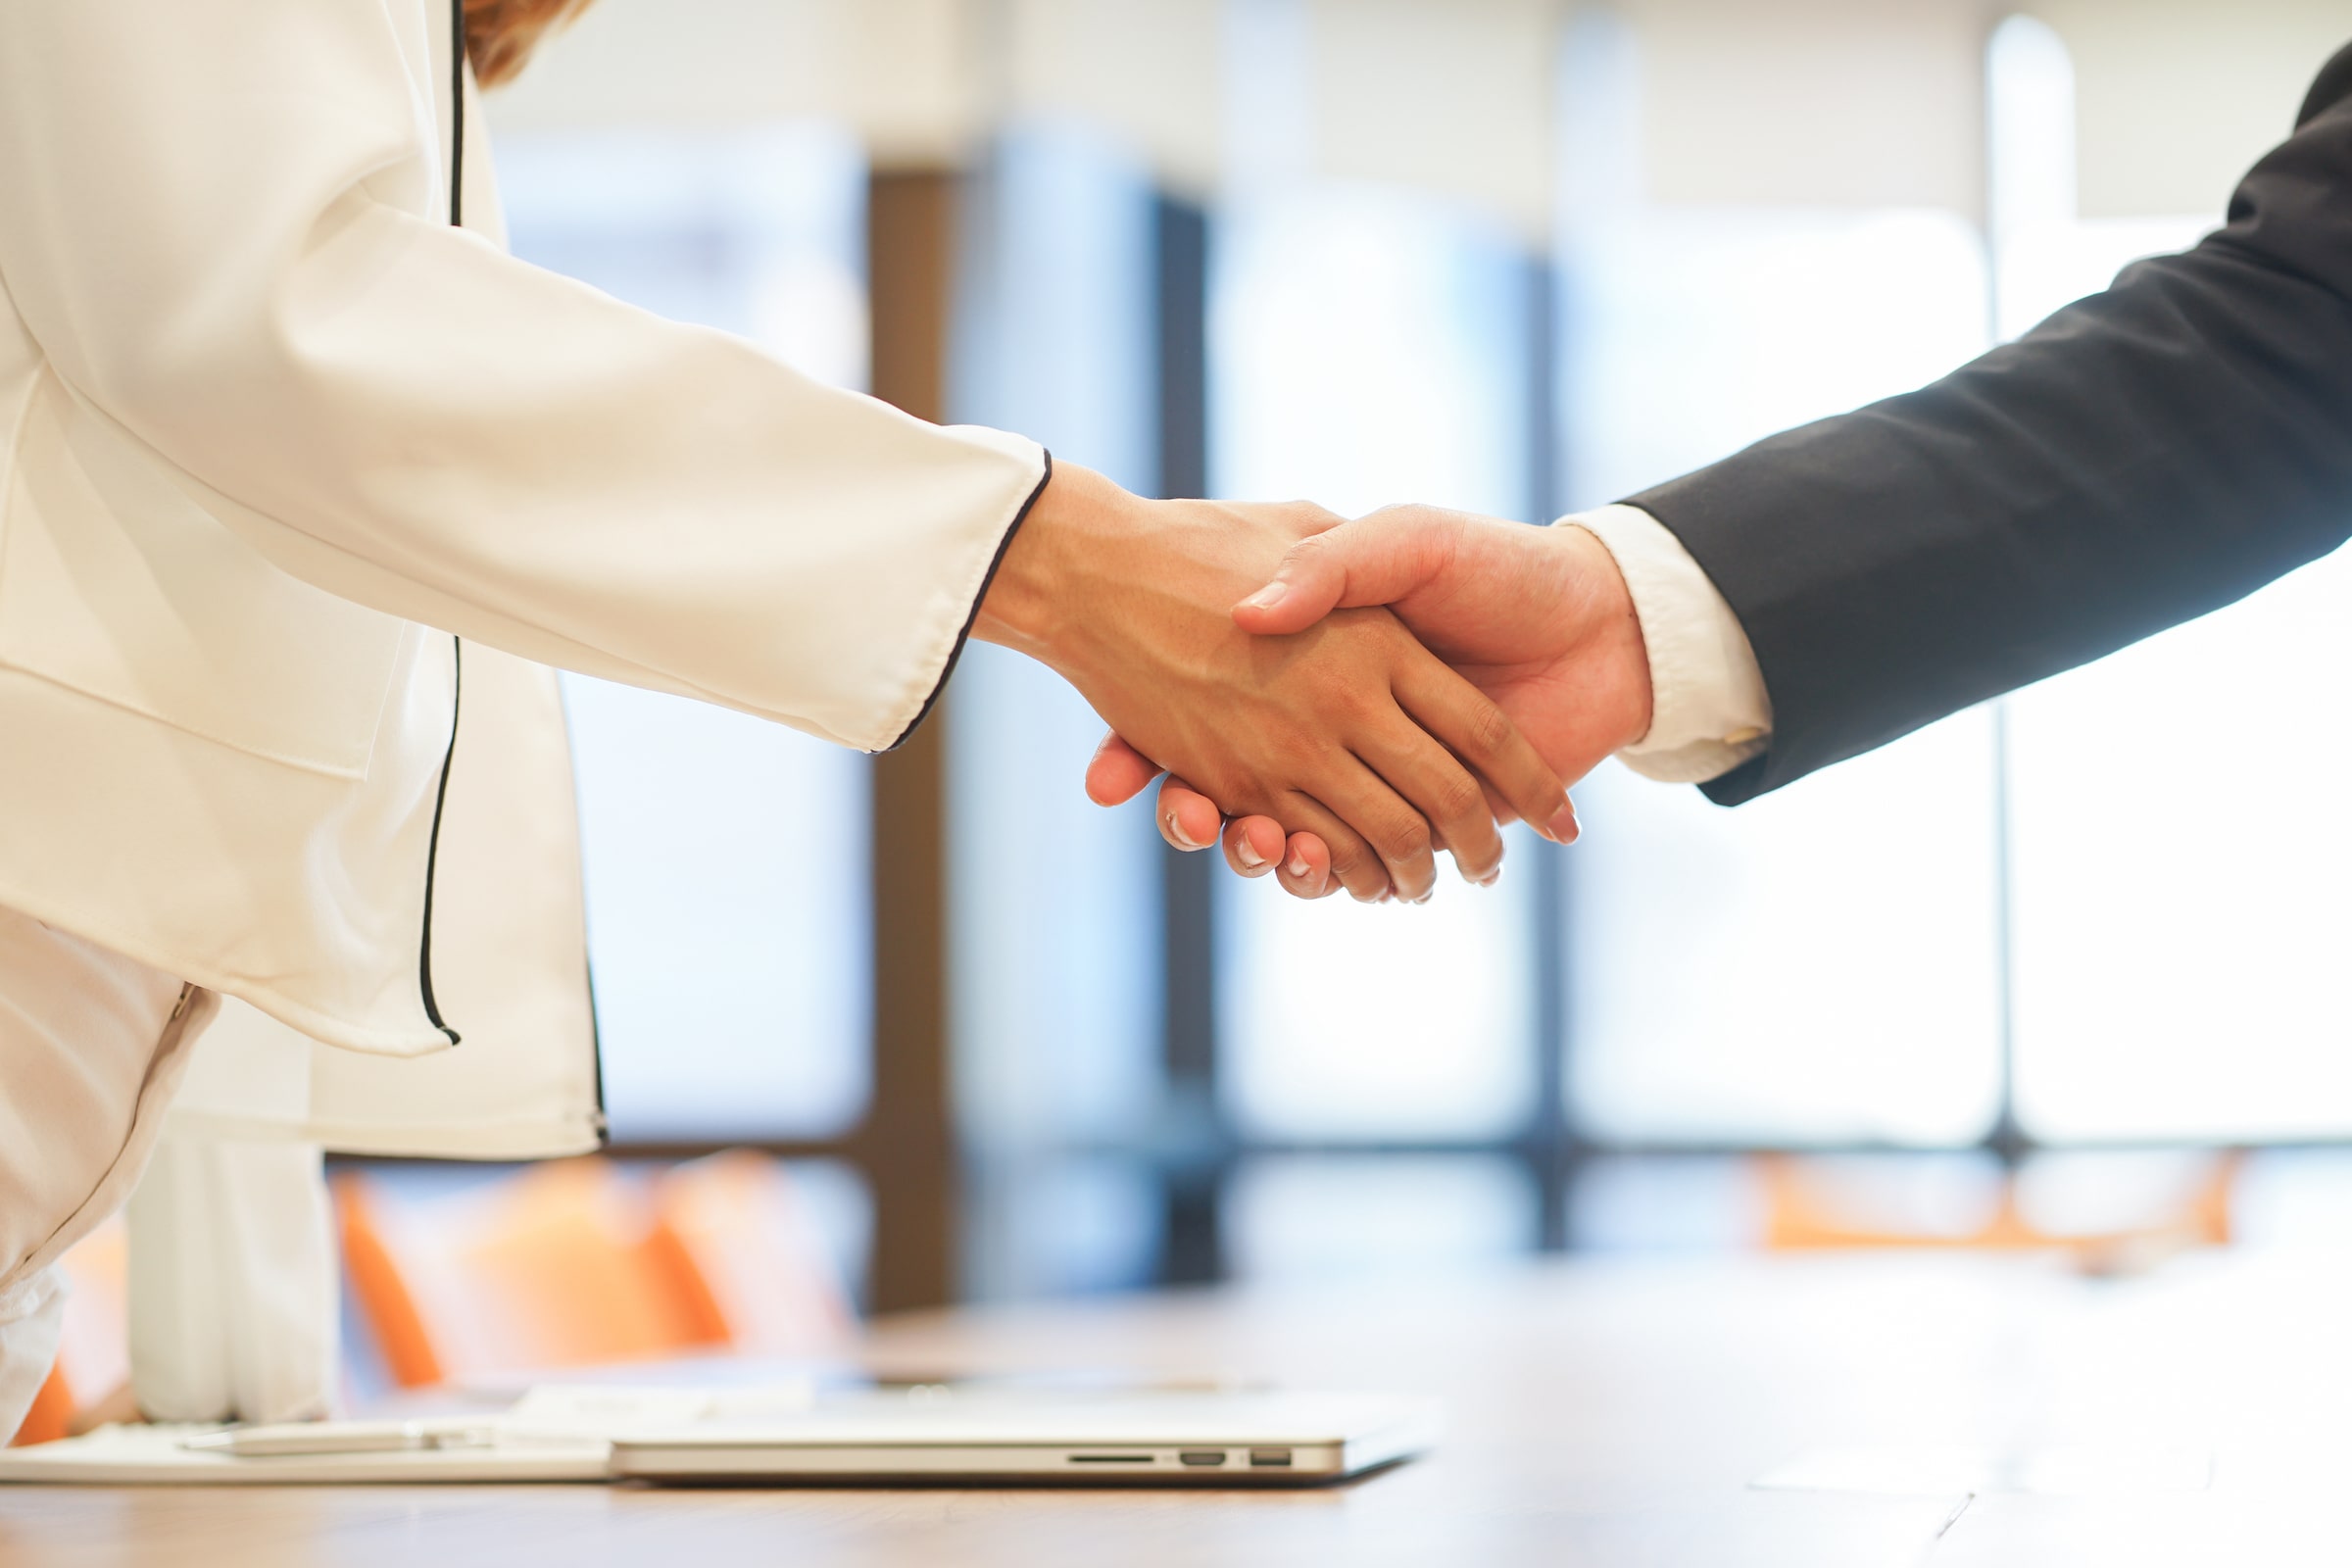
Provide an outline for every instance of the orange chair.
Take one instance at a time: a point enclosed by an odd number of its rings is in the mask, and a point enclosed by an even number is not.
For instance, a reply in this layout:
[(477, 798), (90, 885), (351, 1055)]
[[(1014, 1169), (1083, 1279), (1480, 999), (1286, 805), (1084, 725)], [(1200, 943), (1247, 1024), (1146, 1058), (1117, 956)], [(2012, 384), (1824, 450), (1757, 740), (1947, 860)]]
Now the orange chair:
[(738, 1150), (672, 1167), (654, 1184), (656, 1222), (648, 1244), (653, 1255), (672, 1269), (676, 1297), (693, 1304), (714, 1339), (741, 1353), (776, 1357), (820, 1356), (842, 1351), (856, 1336), (856, 1313), (825, 1242), (789, 1173), (777, 1160)]
[(61, 1364), (54, 1365), (11, 1442), (13, 1447), (53, 1442), (71, 1435), (74, 1400)]
[(1957, 1235), (1905, 1232), (1853, 1223), (1837, 1216), (1835, 1200), (1800, 1158), (1780, 1154), (1757, 1156), (1755, 1166), (1765, 1204), (1764, 1246), (1773, 1250), (1873, 1248), (2062, 1250), (2088, 1273), (2112, 1273), (2144, 1266), (2191, 1247), (2228, 1245), (2231, 1239), (2232, 1198), (2245, 1159), (2242, 1150), (2217, 1154), (2200, 1186), (2175, 1213), (2151, 1225), (2085, 1234), (2059, 1234), (2035, 1226), (2021, 1209), (2016, 1173), (2003, 1172), (1990, 1214), (1982, 1225)]
[(370, 1329), (390, 1381), (400, 1388), (432, 1387), (445, 1381), (446, 1372), (420, 1308), (386, 1236), (386, 1223), (372, 1184), (354, 1171), (337, 1175), (332, 1184), (343, 1265), (352, 1298)]
[(117, 1213), (58, 1259), (67, 1289), (57, 1360), (12, 1444), (22, 1446), (67, 1437), (96, 1414), (127, 1415), (128, 1344), (127, 1339), (127, 1241), (122, 1217)]
[(852, 1321), (830, 1265), (825, 1262), (780, 1166), (744, 1154), (679, 1167), (647, 1182), (599, 1157), (550, 1163), (456, 1197), (402, 1200), (361, 1173), (345, 1173), (335, 1182), (339, 1220), (353, 1298), (378, 1342), (391, 1381), (408, 1388), (540, 1369), (646, 1360), (738, 1348), (788, 1354), (839, 1345)]

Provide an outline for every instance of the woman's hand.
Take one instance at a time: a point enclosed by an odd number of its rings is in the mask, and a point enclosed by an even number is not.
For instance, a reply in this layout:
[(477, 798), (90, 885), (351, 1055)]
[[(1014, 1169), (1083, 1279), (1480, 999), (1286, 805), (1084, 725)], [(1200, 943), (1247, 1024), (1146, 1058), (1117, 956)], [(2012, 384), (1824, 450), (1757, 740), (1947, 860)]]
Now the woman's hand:
[(1435, 882), (1434, 850), (1447, 848), (1472, 880), (1491, 878), (1502, 856), (1488, 788), (1513, 812), (1548, 824), (1565, 805), (1563, 785), (1493, 702), (1428, 652), (1384, 609), (1341, 611), (1288, 636), (1256, 637), (1237, 628), (1230, 611), (1237, 597), (1266, 581), (1292, 546), (1341, 520), (1316, 507), (1143, 501), (1086, 469), (1060, 465), (1007, 552), (975, 623), (975, 635), (1032, 654), (1068, 679), (1143, 759), (1191, 782), (1231, 811), (1268, 817), (1328, 847), (1330, 876), (1360, 900), (1426, 898)]

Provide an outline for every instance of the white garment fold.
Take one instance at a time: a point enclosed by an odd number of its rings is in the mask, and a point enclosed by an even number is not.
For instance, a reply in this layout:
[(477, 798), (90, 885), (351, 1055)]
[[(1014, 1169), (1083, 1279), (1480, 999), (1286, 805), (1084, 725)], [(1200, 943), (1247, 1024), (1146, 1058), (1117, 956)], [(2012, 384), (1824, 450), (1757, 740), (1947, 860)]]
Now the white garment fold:
[(553, 672), (483, 646), (466, 653), (466, 701), (443, 818), (434, 921), (433, 976), (443, 1014), (464, 1036), (459, 1046), (414, 1058), (368, 1054), (320, 1045), (244, 1003), (228, 999), (201, 1043), (171, 1112), (173, 1133), (220, 1141), (316, 1143), (334, 1152), (485, 1159), (525, 1159), (591, 1152), (603, 1130), (568, 744)]

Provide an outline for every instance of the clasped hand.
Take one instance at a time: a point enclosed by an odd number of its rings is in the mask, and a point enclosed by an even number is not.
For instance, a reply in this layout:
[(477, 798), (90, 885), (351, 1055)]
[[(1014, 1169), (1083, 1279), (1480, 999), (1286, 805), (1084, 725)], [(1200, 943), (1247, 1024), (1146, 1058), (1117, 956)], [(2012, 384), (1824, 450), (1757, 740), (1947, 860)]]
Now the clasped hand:
[(1424, 508), (1396, 508), (1351, 522), (1313, 506), (1145, 501), (1084, 469), (1060, 466), (1014, 541), (983, 605), (974, 634), (1037, 656), (1072, 682), (1113, 729), (1087, 772), (1091, 797), (1117, 805), (1164, 773), (1157, 818), (1170, 844), (1192, 851), (1222, 840), (1228, 864), (1245, 877), (1276, 873), (1288, 892), (1313, 899), (1344, 888), (1359, 901), (1427, 900), (1436, 884), (1435, 853), (1448, 851), (1466, 880), (1492, 884), (1503, 862), (1498, 823), (1520, 817), (1561, 844), (1578, 832), (1565, 785), (1647, 728), (1649, 683), (1637, 621), (1606, 549), (1579, 528), (1541, 529)]

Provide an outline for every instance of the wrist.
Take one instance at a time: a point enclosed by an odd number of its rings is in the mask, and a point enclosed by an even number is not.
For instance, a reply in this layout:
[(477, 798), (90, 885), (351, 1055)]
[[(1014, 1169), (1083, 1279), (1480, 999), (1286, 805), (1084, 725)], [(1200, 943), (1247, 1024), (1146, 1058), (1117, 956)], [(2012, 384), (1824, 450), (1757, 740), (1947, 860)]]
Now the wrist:
[(1582, 596), (1564, 596), (1563, 612), (1579, 622), (1596, 677), (1590, 695), (1596, 708), (1593, 716), (1612, 753), (1640, 743), (1650, 730), (1654, 715), (1654, 692), (1647, 647), (1633, 592), (1613, 552), (1595, 533), (1578, 524), (1555, 529), (1577, 562), (1576, 579)]
[(1140, 529), (1142, 501), (1102, 475), (1079, 466), (1058, 462), (1008, 547), (975, 616), (971, 633), (976, 639), (1014, 649), (1067, 675), (1080, 624), (1088, 565), (1101, 564), (1106, 544), (1132, 538)]

